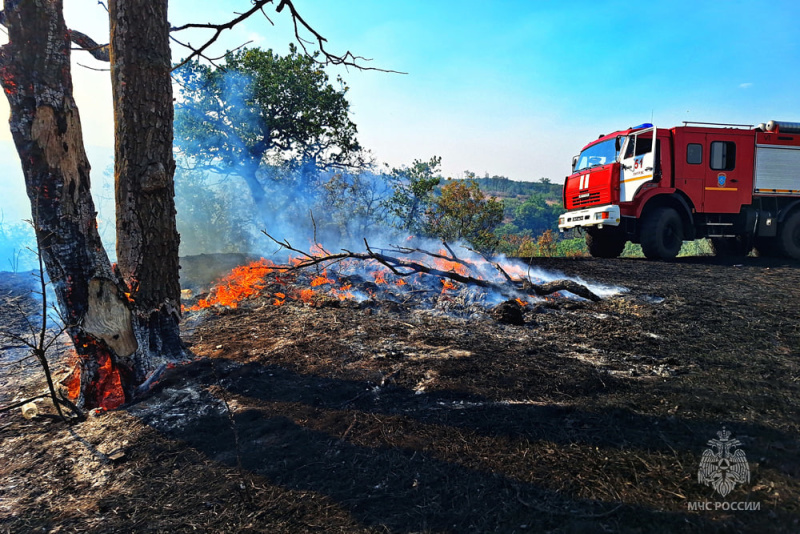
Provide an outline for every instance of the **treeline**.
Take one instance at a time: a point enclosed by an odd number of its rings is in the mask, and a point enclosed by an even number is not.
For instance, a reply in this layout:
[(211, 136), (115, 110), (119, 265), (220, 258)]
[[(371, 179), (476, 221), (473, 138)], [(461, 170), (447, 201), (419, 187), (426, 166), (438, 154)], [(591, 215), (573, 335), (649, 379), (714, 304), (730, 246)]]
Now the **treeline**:
[(489, 195), (501, 198), (526, 197), (533, 195), (542, 195), (548, 199), (554, 201), (560, 201), (562, 189), (562, 184), (553, 183), (549, 178), (544, 177), (535, 182), (529, 181), (516, 181), (503, 176), (496, 176), (489, 177), (488, 174), (480, 178), (473, 173), (466, 171), (467, 179), (475, 181), (483, 192)]

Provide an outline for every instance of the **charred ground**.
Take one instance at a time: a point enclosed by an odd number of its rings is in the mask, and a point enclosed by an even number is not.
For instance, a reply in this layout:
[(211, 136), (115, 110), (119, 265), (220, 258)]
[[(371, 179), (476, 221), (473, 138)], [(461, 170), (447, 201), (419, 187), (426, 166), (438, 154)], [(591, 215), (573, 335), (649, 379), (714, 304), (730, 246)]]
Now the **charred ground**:
[[(0, 531), (154, 531), (181, 530), (283, 532), (316, 531), (369, 532), (555, 532), (797, 531), (800, 514), (800, 445), (798, 441), (800, 402), (800, 270), (796, 264), (750, 258), (736, 263), (694, 257), (666, 263), (632, 259), (535, 259), (539, 267), (629, 289), (626, 293), (597, 302), (557, 299), (526, 305), (522, 327), (499, 323), (489, 313), (451, 313), (445, 305), (425, 310), (415, 302), (320, 303), (317, 307), (292, 300), (277, 308), (268, 297), (254, 299), (235, 309), (214, 309), (188, 315), (184, 336), (199, 359), (167, 372), (148, 397), (124, 409), (95, 416), (72, 429), (41, 418), (25, 421), (16, 410), (0, 414)], [(687, 502), (723, 500), (696, 480), (700, 455), (724, 425), (741, 441), (750, 465), (751, 482), (736, 488), (725, 500), (760, 502), (760, 512), (688, 512)], [(38, 392), (39, 384), (18, 374), (5, 379), (3, 400)], [(5, 306), (2, 321), (12, 321)]]

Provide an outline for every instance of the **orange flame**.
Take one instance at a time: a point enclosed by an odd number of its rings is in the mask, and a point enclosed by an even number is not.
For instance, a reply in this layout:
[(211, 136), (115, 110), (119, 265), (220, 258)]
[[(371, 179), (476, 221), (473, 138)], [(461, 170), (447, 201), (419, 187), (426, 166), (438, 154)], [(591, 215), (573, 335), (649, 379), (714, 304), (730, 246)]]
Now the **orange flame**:
[(349, 291), (352, 287), (352, 284), (347, 284), (342, 286), (342, 287), (338, 289), (332, 288), (331, 290), (331, 294), (336, 297), (340, 300), (346, 300), (354, 298), (354, 295)]
[[(125, 397), (121, 382), (121, 377), (110, 356), (107, 352), (102, 352), (99, 357), (98, 362), (97, 380), (89, 386), (88, 396), (93, 396), (95, 405), (104, 410), (113, 410), (125, 403)], [(73, 351), (70, 359), (74, 364), (73, 369), (65, 380), (61, 383), (66, 387), (69, 398), (76, 401), (81, 396), (82, 376), (80, 356)]]
[[(439, 258), (435, 258), (434, 263), (435, 267), (440, 270), (450, 272), (454, 272), (463, 276), (468, 276), (468, 268), (462, 263)], [(438, 254), (445, 256), (448, 254), (446, 250), (439, 250)]]
[(311, 285), (312, 287), (316, 287), (327, 284), (334, 284), (334, 280), (328, 278), (324, 270), (321, 275), (312, 280)]
[(81, 375), (78, 354), (72, 349), (69, 359), (70, 363), (73, 367), (68, 377), (61, 382), (67, 389), (68, 397), (72, 400), (77, 400), (80, 394), (81, 388)]
[(196, 306), (189, 308), (194, 311), (216, 305), (226, 306), (235, 309), (242, 300), (256, 296), (265, 286), (264, 277), (274, 271), (277, 267), (271, 261), (262, 259), (244, 266), (236, 267), (220, 281), (208, 298), (200, 300)]
[(382, 270), (378, 270), (380, 271), (374, 271), (370, 274), (373, 276), (375, 284), (386, 284), (387, 282), (385, 278), (386, 274), (386, 272)]
[(446, 279), (441, 279), (441, 283), (443, 284), (443, 288), (442, 292), (444, 292), (450, 290), (454, 290), (457, 288), (457, 284), (450, 280)]
[(120, 377), (119, 372), (114, 366), (110, 356), (106, 354), (102, 354), (99, 361), (100, 365), (98, 372), (98, 379), (95, 385), (98, 396), (98, 407), (107, 410), (113, 410), (124, 404), (125, 399)]
[(522, 300), (518, 298), (515, 299), (518, 304), (523, 307), (527, 306), (528, 302)]

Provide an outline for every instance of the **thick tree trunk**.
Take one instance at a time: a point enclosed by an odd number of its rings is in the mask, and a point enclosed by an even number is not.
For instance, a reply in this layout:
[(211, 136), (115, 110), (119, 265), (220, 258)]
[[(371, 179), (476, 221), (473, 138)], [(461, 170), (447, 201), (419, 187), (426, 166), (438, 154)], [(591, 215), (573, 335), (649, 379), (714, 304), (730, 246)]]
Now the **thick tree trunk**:
[(111, 25), (111, 65), (115, 123), (115, 166), (117, 225), (117, 255), (119, 272), (131, 290), (134, 328), (139, 344), (135, 365), (136, 380), (140, 381), (161, 362), (182, 357), (184, 349), (179, 336), (180, 297), (178, 247), (179, 235), (176, 228), (173, 178), (175, 167), (172, 150), (173, 136), (173, 105), (170, 73), (169, 24), (167, 20), (167, 0), (111, 0), (109, 6)]
[(113, 272), (97, 231), (95, 208), (90, 194), (89, 165), (84, 149), (79, 115), (72, 94), (69, 35), (63, 19), (61, 0), (33, 1), (7, 1), (4, 14), (10, 42), (0, 49), (0, 79), (11, 108), (10, 124), (13, 137), (21, 161), (41, 253), (79, 359), (69, 384), (80, 405), (114, 407), (124, 402), (123, 389), (132, 390), (132, 355), (138, 346), (132, 332), (131, 317), (124, 291)]

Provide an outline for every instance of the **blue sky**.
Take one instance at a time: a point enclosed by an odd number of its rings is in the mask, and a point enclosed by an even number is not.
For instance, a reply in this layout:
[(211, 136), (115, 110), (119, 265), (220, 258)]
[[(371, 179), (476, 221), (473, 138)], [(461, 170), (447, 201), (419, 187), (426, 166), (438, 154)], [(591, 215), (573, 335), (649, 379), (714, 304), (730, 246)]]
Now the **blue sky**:
[[(755, 124), (773, 119), (800, 122), (800, 31), (800, 3), (793, 1), (572, 1), (376, 0), (294, 0), (299, 11), (328, 40), (331, 51), (350, 51), (373, 59), (372, 65), (408, 73), (403, 75), (330, 68), (331, 75), (341, 74), (351, 88), (349, 97), (362, 144), (373, 151), (376, 160), (397, 166), (440, 155), (445, 176), (461, 177), (466, 170), (528, 181), (546, 177), (560, 182), (568, 172), (571, 156), (596, 135), (651, 120), (661, 127), (672, 127), (686, 120)], [(76, 93), (88, 146), (93, 145), (95, 180), (111, 162), (101, 149), (113, 147), (109, 73), (74, 67)], [(214, 50), (218, 55), (251, 39), (252, 45), (284, 51), (293, 37), (287, 14), (268, 11), (275, 25), (258, 16), (224, 35)], [(170, 0), (171, 23), (222, 21), (251, 5), (246, 0)], [(108, 39), (105, 13), (95, 0), (65, 0), (68, 24), (101, 40)], [(75, 53), (75, 61), (96, 68), (104, 68), (85, 54)], [(11, 139), (6, 126), (0, 129), (0, 144)], [(178, 35), (196, 44), (203, 40), (200, 35)], [(2, 98), (0, 114), (8, 115), (7, 102)], [(18, 180), (6, 172), (2, 183)], [(175, 60), (186, 53), (174, 48)]]

